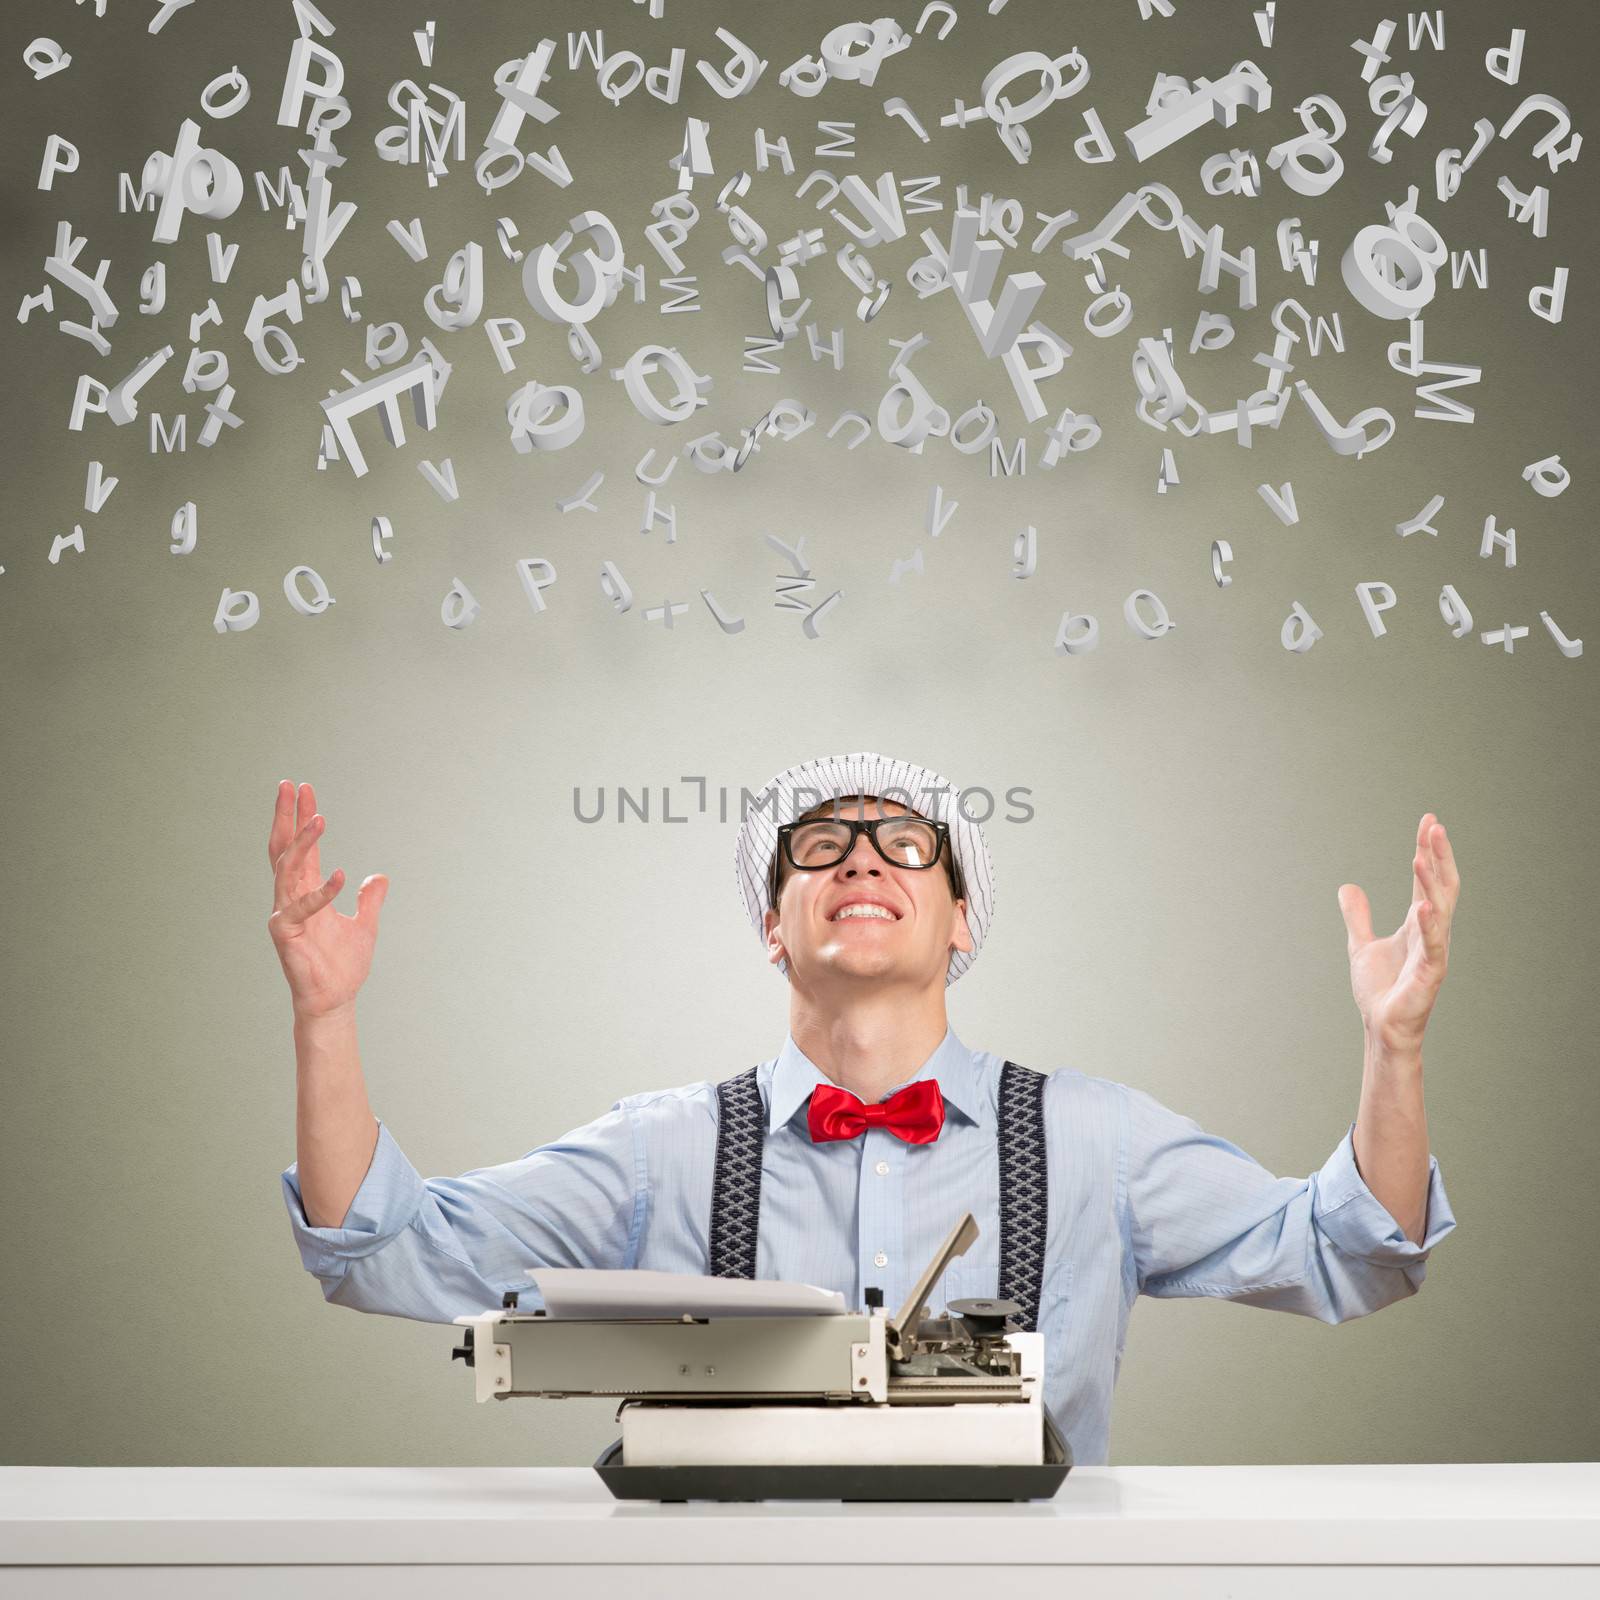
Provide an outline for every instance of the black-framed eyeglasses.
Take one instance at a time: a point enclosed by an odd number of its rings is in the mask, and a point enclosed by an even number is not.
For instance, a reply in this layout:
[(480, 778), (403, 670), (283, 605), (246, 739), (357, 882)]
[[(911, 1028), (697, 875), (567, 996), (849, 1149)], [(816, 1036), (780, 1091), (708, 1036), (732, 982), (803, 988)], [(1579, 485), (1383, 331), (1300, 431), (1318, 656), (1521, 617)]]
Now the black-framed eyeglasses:
[[(928, 870), (941, 861), (949, 836), (949, 826), (941, 821), (909, 816), (889, 816), (872, 819), (836, 818), (799, 821), (779, 826), (771, 878), (771, 900), (776, 904), (781, 860), (800, 871), (821, 871), (835, 865), (853, 851), (858, 835), (865, 832), (879, 856), (891, 865), (914, 870)], [(952, 853), (945, 863), (954, 898), (963, 899), (963, 891)]]

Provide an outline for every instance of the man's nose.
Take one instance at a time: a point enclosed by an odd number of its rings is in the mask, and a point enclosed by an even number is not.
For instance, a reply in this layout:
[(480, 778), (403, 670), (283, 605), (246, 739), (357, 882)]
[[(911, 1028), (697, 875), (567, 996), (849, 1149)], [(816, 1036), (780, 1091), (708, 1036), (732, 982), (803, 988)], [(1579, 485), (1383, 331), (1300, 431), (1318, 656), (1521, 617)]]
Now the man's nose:
[[(840, 864), (847, 874), (853, 874), (861, 864), (874, 873), (879, 872), (883, 863), (870, 838), (864, 832), (859, 834), (850, 853), (842, 859)], [(861, 862), (856, 861), (859, 855), (863, 858)]]

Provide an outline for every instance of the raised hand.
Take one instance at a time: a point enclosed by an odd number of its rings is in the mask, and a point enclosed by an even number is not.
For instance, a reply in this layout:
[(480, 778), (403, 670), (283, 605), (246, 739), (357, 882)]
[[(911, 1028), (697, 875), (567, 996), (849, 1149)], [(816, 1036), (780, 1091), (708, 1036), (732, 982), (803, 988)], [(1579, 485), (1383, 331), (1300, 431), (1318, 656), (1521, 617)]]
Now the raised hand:
[(267, 925), (291, 989), (296, 1016), (325, 1016), (352, 1008), (359, 988), (369, 971), (378, 928), (378, 915), (390, 882), (382, 873), (367, 877), (359, 889), (356, 916), (342, 916), (331, 904), (345, 879), (339, 868), (323, 880), (317, 851), (325, 820), (316, 812), (314, 790), (308, 782), (296, 788), (286, 780), (279, 786), (267, 848), (274, 876), (274, 906)]
[(1373, 935), (1369, 902), (1360, 886), (1343, 884), (1337, 893), (1347, 929), (1352, 991), (1370, 1037), (1386, 1051), (1419, 1052), (1424, 1030), (1446, 973), (1452, 919), (1460, 890), (1459, 873), (1446, 831), (1431, 812), (1421, 818), (1412, 865), (1412, 901), (1406, 917), (1396, 932), (1382, 939)]

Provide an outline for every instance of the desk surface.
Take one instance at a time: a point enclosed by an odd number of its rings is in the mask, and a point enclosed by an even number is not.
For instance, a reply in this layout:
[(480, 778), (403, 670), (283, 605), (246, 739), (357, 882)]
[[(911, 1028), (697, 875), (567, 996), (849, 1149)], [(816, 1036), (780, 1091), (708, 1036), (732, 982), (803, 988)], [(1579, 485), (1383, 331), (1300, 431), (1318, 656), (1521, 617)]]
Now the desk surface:
[(909, 1540), (920, 1564), (1241, 1563), (1600, 1564), (1600, 1463), (1452, 1464), (1074, 1468), (1053, 1500), (1019, 1503), (691, 1502), (685, 1505), (616, 1501), (591, 1468), (0, 1468), (0, 1565), (259, 1563), (614, 1563), (905, 1564)]

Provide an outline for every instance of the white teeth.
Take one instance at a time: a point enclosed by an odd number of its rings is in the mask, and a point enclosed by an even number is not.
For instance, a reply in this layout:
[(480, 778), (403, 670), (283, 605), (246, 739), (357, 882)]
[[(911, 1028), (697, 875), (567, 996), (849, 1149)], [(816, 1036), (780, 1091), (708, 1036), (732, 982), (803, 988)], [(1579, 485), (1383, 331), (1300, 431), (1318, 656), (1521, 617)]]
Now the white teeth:
[(846, 907), (834, 916), (832, 920), (836, 922), (847, 918), (874, 917), (889, 920), (897, 920), (893, 913), (881, 906), (865, 903), (856, 903)]

